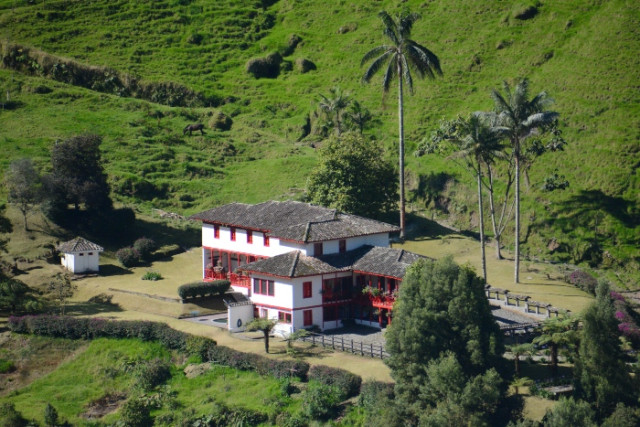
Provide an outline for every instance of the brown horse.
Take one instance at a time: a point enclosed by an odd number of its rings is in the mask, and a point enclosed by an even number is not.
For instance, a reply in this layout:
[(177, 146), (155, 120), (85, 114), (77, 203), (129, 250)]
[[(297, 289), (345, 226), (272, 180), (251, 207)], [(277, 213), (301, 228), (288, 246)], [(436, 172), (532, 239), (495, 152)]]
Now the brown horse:
[(183, 137), (188, 131), (190, 136), (192, 135), (192, 131), (201, 131), (201, 134), (204, 135), (204, 125), (201, 123), (198, 123), (194, 124), (190, 124), (185, 127), (183, 131)]

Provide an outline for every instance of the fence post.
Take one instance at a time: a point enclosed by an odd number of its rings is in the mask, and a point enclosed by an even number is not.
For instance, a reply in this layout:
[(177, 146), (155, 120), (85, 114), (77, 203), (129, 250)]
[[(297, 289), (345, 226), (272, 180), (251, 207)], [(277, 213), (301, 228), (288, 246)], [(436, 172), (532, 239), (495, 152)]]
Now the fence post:
[(325, 346), (325, 337), (323, 333), (322, 338), (322, 345), (324, 349)]
[(372, 358), (375, 357), (374, 354), (373, 347), (373, 343), (371, 343), (370, 346), (370, 354)]
[(354, 346), (353, 339), (351, 339), (351, 352), (353, 355), (354, 351)]
[(332, 335), (331, 340), (332, 349), (336, 350), (335, 349), (335, 337), (336, 336)]
[(363, 347), (363, 343), (361, 340), (360, 344), (360, 348), (361, 356), (364, 356)]
[(312, 343), (315, 347), (315, 340), (316, 336), (314, 335), (312, 335)]
[(383, 359), (383, 347), (381, 344), (380, 349), (380, 358)]
[(344, 339), (345, 338), (341, 337), (341, 351), (345, 352), (344, 351)]

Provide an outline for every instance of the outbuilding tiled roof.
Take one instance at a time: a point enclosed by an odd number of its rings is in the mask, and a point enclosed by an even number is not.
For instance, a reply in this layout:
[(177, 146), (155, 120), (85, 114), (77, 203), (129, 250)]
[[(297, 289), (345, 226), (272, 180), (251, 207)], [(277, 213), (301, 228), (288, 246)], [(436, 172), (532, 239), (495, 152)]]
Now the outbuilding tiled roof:
[(272, 236), (286, 240), (306, 243), (340, 239), (351, 237), (374, 234), (397, 232), (399, 228), (390, 224), (340, 212), (335, 210), (296, 201), (270, 201), (264, 203), (253, 205), (234, 203), (198, 213), (189, 218), (207, 222), (262, 231)]
[(64, 253), (69, 253), (91, 251), (104, 251), (103, 247), (89, 241), (81, 237), (76, 237), (75, 239), (62, 243), (57, 246), (57, 250)]
[(413, 262), (426, 257), (403, 250), (365, 245), (357, 249), (343, 253), (333, 254), (316, 257), (305, 256), (299, 251), (295, 251), (258, 261), (242, 266), (238, 270), (251, 273), (259, 273), (290, 278), (333, 273), (345, 271), (356, 271), (402, 279), (406, 270)]

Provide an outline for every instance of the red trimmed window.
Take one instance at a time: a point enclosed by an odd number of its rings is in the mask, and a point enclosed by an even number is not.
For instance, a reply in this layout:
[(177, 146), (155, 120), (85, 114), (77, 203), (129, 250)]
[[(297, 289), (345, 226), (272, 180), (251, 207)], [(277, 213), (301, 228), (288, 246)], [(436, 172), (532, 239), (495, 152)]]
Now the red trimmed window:
[(339, 240), (339, 253), (343, 253), (346, 252), (346, 240)]
[(254, 294), (266, 295), (270, 296), (274, 296), (275, 290), (275, 285), (273, 280), (260, 279), (254, 278), (253, 289)]
[(308, 281), (310, 282), (304, 282), (303, 285), (303, 298), (311, 298), (312, 296), (312, 282)]
[(313, 311), (311, 310), (304, 310), (303, 313), (303, 326), (311, 326), (313, 323), (313, 314), (312, 316)]
[(230, 227), (230, 239), (231, 241), (235, 241), (236, 239), (236, 229), (234, 227)]
[(322, 256), (323, 254), (323, 243), (321, 242), (319, 243), (315, 243), (314, 246), (314, 256)]
[(214, 225), (214, 238), (218, 239), (219, 237), (220, 239), (220, 229), (219, 225)]
[(253, 237), (252, 230), (247, 230), (247, 243), (251, 244), (253, 241)]
[(284, 312), (280, 311), (279, 313), (278, 311), (278, 320), (283, 323), (291, 324), (292, 320), (292, 316), (291, 313)]
[(264, 246), (268, 247), (270, 244), (269, 235), (268, 237), (265, 233), (264, 236)]

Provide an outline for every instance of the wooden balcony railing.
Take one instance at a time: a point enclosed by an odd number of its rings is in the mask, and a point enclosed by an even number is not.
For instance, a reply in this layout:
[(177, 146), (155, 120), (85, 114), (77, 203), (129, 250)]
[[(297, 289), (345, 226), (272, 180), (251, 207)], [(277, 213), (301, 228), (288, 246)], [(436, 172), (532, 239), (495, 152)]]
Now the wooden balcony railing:
[(212, 269), (205, 269), (205, 273), (204, 278), (205, 281), (222, 280), (229, 280), (232, 286), (237, 286), (249, 288), (250, 286), (250, 278), (246, 276), (240, 275), (233, 273), (217, 272)]

